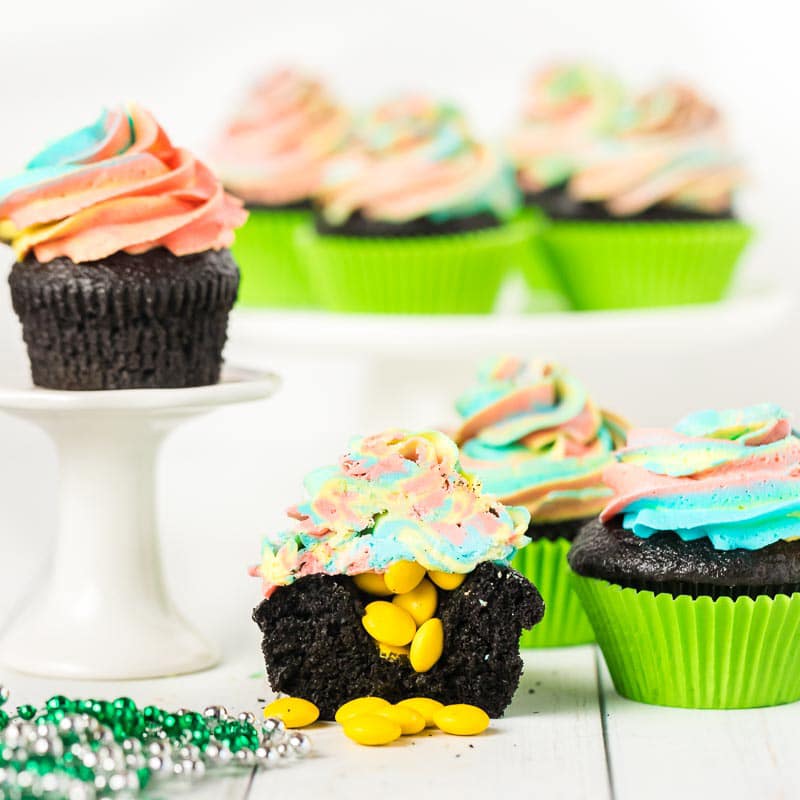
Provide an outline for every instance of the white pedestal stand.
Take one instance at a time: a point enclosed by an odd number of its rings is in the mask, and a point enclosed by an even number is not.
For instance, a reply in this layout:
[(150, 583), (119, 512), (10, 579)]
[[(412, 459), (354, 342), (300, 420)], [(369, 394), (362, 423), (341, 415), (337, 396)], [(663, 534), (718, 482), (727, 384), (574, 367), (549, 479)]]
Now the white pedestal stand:
[(163, 581), (155, 509), (154, 467), (158, 449), (165, 436), (182, 422), (225, 405), (267, 398), (280, 383), (275, 375), (227, 369), (220, 384), (195, 388), (82, 392), (66, 392), (37, 389), (0, 389), (0, 409), (36, 424), (50, 435), (57, 447), (60, 464), (59, 527), (48, 575), (0, 636), (0, 662), (26, 673), (56, 677), (90, 679), (138, 679), (192, 672), (213, 666), (218, 660), (217, 650), (186, 623), (175, 609)]

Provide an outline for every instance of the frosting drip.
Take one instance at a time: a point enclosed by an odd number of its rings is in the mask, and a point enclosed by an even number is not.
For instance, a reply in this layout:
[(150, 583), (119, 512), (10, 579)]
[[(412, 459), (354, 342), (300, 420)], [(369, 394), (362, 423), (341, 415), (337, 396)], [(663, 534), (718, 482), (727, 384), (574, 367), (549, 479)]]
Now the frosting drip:
[(525, 509), (504, 507), (493, 497), (481, 493), (479, 485), (460, 469), (457, 446), (442, 433), (390, 430), (371, 437), (354, 440), (339, 464), (314, 471), (304, 480), (308, 500), (289, 510), (288, 515), (296, 521), (293, 529), (265, 537), (261, 564), (250, 572), (262, 579), (264, 595), (268, 597), (277, 588), (310, 574), (353, 575), (371, 571), (382, 572), (395, 561), (414, 560), (427, 569), (466, 574), (483, 561), (507, 563), (515, 551), (528, 542), (524, 534), (530, 517)]
[(534, 524), (584, 518), (597, 515), (612, 494), (602, 481), (602, 470), (613, 461), (612, 450), (624, 440), (626, 424), (620, 419), (598, 408), (578, 381), (555, 365), (543, 363), (527, 364), (517, 358), (505, 357), (487, 364), (479, 374), (477, 385), (458, 400), (456, 405), (463, 421), (454, 438), (461, 446), (461, 462), (467, 471), (476, 474), (486, 489), (506, 503), (523, 505), (531, 512)]
[(378, 107), (359, 123), (352, 145), (328, 165), (320, 194), (323, 216), (332, 224), (342, 224), (356, 212), (368, 219), (401, 223), (424, 217), (437, 221), (489, 213), (503, 220), (518, 209), (519, 198), (511, 170), (494, 150), (473, 140), (462, 115), (451, 106), (438, 104), (425, 97), (407, 96)]
[(271, 205), (281, 205), (302, 201), (314, 196), (319, 187), (326, 162), (345, 141), (351, 126), (349, 113), (334, 101), (322, 83), (294, 69), (285, 68), (267, 76), (253, 88), (215, 146), (213, 156), (219, 174), (228, 189), (249, 202)]
[(185, 149), (175, 147), (150, 113), (135, 105), (103, 112), (96, 122), (55, 142), (32, 159), (22, 174), (0, 181), (0, 235), (11, 243), (20, 261), (31, 249), (41, 263), (64, 255), (76, 263), (101, 259), (119, 251), (135, 254), (163, 246), (178, 256), (227, 247), (233, 242), (234, 231), (247, 217), (239, 201), (227, 194), (209, 169)]
[(731, 208), (733, 192), (743, 181), (744, 175), (740, 160), (731, 151), (720, 112), (689, 87), (675, 82), (660, 86), (638, 98), (622, 110), (616, 130), (584, 155), (580, 167), (570, 181), (568, 192), (578, 200), (602, 203), (611, 214), (622, 217), (640, 213), (655, 205), (675, 206), (712, 214), (724, 213)]
[(522, 120), (516, 131), (507, 140), (507, 149), (518, 171), (518, 180), (524, 191), (535, 193), (567, 182), (592, 147), (596, 138), (612, 129), (625, 97), (624, 87), (615, 77), (582, 63), (555, 64), (536, 74), (530, 82), (522, 113)]
[(645, 429), (630, 432), (628, 446), (617, 453), (618, 462), (605, 470), (604, 477), (616, 494), (600, 515), (603, 522), (621, 514), (623, 527), (646, 539), (658, 531), (673, 531), (687, 542), (707, 536), (716, 550), (759, 549), (779, 541), (800, 537), (800, 440), (793, 435), (788, 417), (778, 406), (763, 404), (742, 409), (719, 411), (703, 411), (685, 418), (673, 430)]

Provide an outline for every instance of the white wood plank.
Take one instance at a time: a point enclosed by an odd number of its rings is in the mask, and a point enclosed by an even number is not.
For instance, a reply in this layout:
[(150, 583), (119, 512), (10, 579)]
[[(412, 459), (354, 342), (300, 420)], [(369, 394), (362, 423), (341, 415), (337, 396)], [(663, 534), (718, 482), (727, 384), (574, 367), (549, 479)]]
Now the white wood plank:
[(591, 647), (533, 652), (526, 654), (526, 672), (506, 718), (493, 722), (489, 732), (474, 738), (458, 738), (428, 731), (418, 737), (407, 737), (383, 748), (364, 748), (349, 741), (336, 724), (316, 725), (309, 732), (315, 743), (315, 756), (297, 767), (257, 772), (249, 796), (250, 800), (291, 794), (294, 799), (367, 797), (394, 798), (434, 797), (438, 799), (509, 796), (572, 800), (585, 797), (600, 800), (610, 797), (598, 702), (596, 668)]
[(600, 657), (602, 690), (606, 713), (606, 731), (613, 786), (617, 800), (695, 800), (719, 797), (728, 800), (774, 800), (800, 797), (800, 772), (797, 768), (797, 731), (800, 724), (800, 703), (768, 709), (701, 711), (650, 706), (626, 700), (616, 693), (605, 665)]

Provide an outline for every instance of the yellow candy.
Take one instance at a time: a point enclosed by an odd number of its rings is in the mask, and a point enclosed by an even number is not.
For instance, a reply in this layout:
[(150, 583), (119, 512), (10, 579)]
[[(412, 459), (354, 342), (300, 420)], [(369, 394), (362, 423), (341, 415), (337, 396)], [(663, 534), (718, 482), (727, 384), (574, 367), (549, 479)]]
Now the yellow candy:
[(396, 646), (387, 644), (384, 642), (378, 642), (379, 650), (381, 657), (386, 658), (393, 659), (404, 656), (407, 657), (409, 654), (409, 646)]
[(375, 714), (361, 714), (350, 718), (343, 725), (344, 733), (352, 740), (362, 745), (377, 746), (388, 744), (398, 739), (402, 733), (400, 725), (396, 722), (383, 716)]
[(288, 728), (299, 728), (307, 726), (315, 722), (319, 716), (319, 709), (311, 702), (301, 698), (285, 697), (275, 700), (264, 708), (264, 717), (276, 717), (281, 719)]
[(450, 591), (459, 587), (463, 582), (466, 576), (459, 573), (452, 573), (430, 570), (427, 576), (438, 586), (444, 590)]
[(414, 589), (406, 593), (397, 595), (392, 599), (392, 603), (402, 608), (410, 614), (418, 626), (432, 618), (436, 611), (438, 596), (434, 586), (428, 579), (423, 579)]
[(424, 717), (411, 707), (396, 705), (379, 710), (377, 714), (390, 720), (396, 723), (400, 726), (402, 735), (413, 735), (422, 731), (426, 726)]
[(392, 593), (399, 594), (403, 594), (412, 591), (418, 585), (425, 575), (425, 568), (413, 561), (399, 561), (390, 565), (384, 574), (385, 584)]
[(383, 708), (391, 706), (391, 704), (383, 698), (371, 696), (366, 696), (351, 700), (340, 707), (335, 714), (335, 721), (340, 724), (344, 724), (349, 719), (356, 716), (367, 714), (373, 714)]
[(420, 714), (425, 720), (426, 727), (432, 727), (435, 725), (434, 718), (435, 714), (444, 707), (442, 703), (434, 699), (421, 697), (409, 698), (399, 702), (396, 706), (410, 707)]
[(418, 673), (427, 672), (436, 664), (442, 655), (444, 638), (442, 621), (437, 618), (432, 618), (420, 626), (413, 638), (409, 652), (409, 657), (412, 668)]
[(366, 606), (366, 612), (362, 620), (362, 624), (369, 634), (377, 641), (396, 646), (406, 645), (413, 639), (416, 632), (416, 625), (410, 614), (398, 606), (386, 601), (374, 601)]
[(488, 715), (481, 709), (475, 706), (467, 704), (446, 705), (434, 715), (434, 721), (437, 727), (446, 733), (455, 735), (466, 736), (476, 735), (484, 731), (489, 725), (490, 721)]
[(366, 593), (379, 596), (388, 596), (393, 593), (386, 585), (383, 574), (371, 572), (354, 575), (353, 579), (357, 587)]

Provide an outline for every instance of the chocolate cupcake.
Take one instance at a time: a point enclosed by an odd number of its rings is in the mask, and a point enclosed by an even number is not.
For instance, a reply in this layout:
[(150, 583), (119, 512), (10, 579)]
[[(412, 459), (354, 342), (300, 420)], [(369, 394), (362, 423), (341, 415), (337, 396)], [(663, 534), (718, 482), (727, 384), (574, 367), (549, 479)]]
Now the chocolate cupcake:
[(628, 697), (648, 703), (703, 708), (727, 708), (772, 705), (800, 699), (800, 648), (793, 633), (800, 624), (800, 442), (792, 433), (787, 415), (775, 405), (766, 404), (738, 410), (699, 412), (680, 421), (673, 431), (648, 429), (630, 432), (627, 447), (617, 452), (617, 462), (604, 472), (604, 478), (616, 494), (597, 519), (580, 532), (568, 557), (581, 596), (618, 691)]
[(580, 382), (556, 365), (541, 363), (528, 364), (511, 356), (489, 362), (479, 371), (477, 384), (457, 400), (456, 407), (463, 420), (454, 437), (461, 448), (461, 462), (465, 470), (479, 479), (484, 490), (498, 497), (502, 503), (524, 506), (532, 514), (528, 534), (532, 542), (518, 552), (511, 564), (535, 584), (543, 596), (548, 610), (544, 622), (522, 636), (522, 647), (562, 646), (593, 641), (593, 632), (571, 585), (566, 556), (577, 533), (586, 521), (598, 514), (612, 494), (602, 481), (602, 470), (613, 462), (612, 451), (624, 441), (626, 422), (596, 406)]
[(516, 262), (529, 241), (529, 226), (513, 219), (519, 208), (519, 197), (511, 169), (495, 151), (474, 139), (462, 114), (453, 107), (421, 96), (406, 96), (373, 109), (356, 128), (352, 144), (328, 164), (318, 196), (317, 225), (302, 238), (311, 276), (323, 305), (332, 310), (401, 313), (477, 313), (491, 311), (505, 275)]
[(273, 690), (308, 699), (319, 707), (322, 719), (332, 719), (339, 706), (356, 697), (374, 694), (394, 703), (412, 696), (430, 697), (446, 704), (469, 703), (499, 717), (510, 702), (523, 668), (517, 644), (521, 630), (537, 623), (543, 615), (543, 603), (534, 585), (507, 565), (514, 551), (524, 544), (529, 515), (524, 509), (508, 508), (486, 495), (460, 469), (456, 444), (440, 433), (392, 430), (353, 442), (338, 466), (326, 467), (310, 474), (304, 482), (310, 499), (289, 511), (296, 527), (265, 539), (261, 565), (251, 572), (262, 578), (265, 598), (253, 614), (263, 634), (263, 654)]
[(18, 258), (9, 277), (13, 306), (21, 321), (35, 385), (55, 389), (108, 389), (185, 387), (215, 383), (219, 378), (228, 314), (237, 296), (238, 270), (228, 250), (235, 228), (247, 217), (238, 201), (226, 194), (209, 169), (184, 149), (175, 148), (151, 115), (135, 105), (104, 112), (96, 122), (52, 144), (33, 159), (22, 174), (0, 182), (0, 235), (12, 244)]
[(249, 306), (310, 307), (316, 303), (306, 270), (295, 245), (298, 232), (311, 218), (312, 201), (318, 191), (326, 163), (347, 139), (351, 125), (350, 115), (336, 100), (319, 79), (299, 69), (281, 68), (266, 75), (252, 87), (216, 142), (212, 159), (226, 188), (245, 202), (250, 214), (247, 222), (237, 235), (234, 253), (242, 271), (240, 303)]
[(614, 129), (593, 140), (574, 167), (559, 208), (551, 210), (554, 222), (544, 230), (541, 241), (575, 307), (587, 309), (653, 306), (718, 301), (730, 283), (736, 263), (751, 235), (751, 229), (736, 219), (733, 195), (745, 179), (741, 160), (730, 145), (721, 113), (707, 100), (685, 84), (666, 83), (631, 100), (620, 111)]

